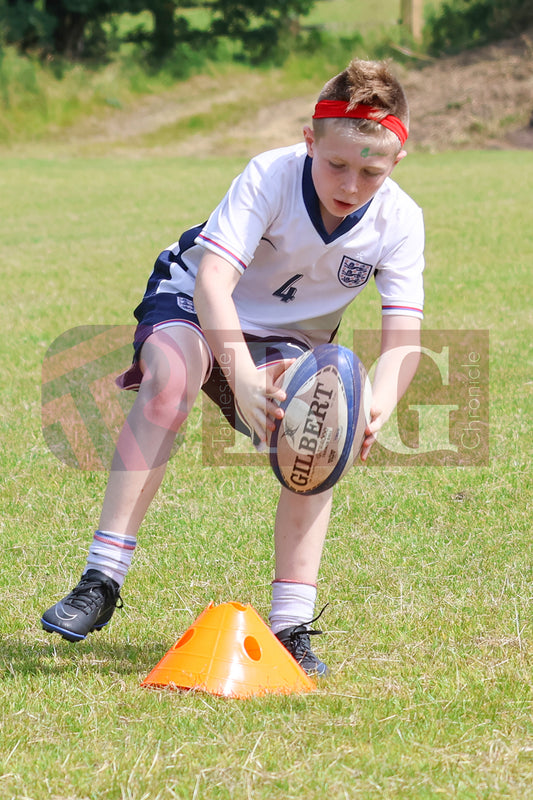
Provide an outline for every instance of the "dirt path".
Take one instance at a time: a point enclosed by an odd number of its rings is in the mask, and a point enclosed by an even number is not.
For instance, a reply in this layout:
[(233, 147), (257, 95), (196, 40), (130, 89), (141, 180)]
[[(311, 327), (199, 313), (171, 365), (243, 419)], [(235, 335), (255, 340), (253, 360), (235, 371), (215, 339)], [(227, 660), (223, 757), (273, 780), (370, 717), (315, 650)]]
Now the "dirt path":
[(419, 71), (412, 71), (406, 76), (405, 85), (410, 100), (412, 141), (418, 149), (436, 150), (473, 147), (533, 147), (533, 129), (530, 125), (533, 112), (533, 31), (516, 39), (490, 46), (431, 64)]
[[(266, 149), (300, 140), (302, 127), (309, 119), (315, 100), (315, 93), (265, 104), (259, 112), (245, 113), (251, 98), (271, 97), (272, 77), (266, 79), (264, 73), (247, 73), (239, 79), (238, 75), (230, 81), (224, 76), (198, 76), (174, 87), (163, 95), (146, 97), (129, 110), (110, 109), (104, 118), (86, 120), (71, 130), (60, 145), (86, 153), (111, 152), (135, 157), (144, 155), (179, 156), (233, 155), (247, 157)], [(416, 70), (397, 67), (409, 97), (411, 112), (411, 129), (408, 149), (435, 152), (446, 149), (469, 148), (533, 148), (533, 30), (514, 39), (429, 63)], [(173, 137), (156, 135), (158, 131), (219, 104), (242, 102), (243, 114), (239, 125), (221, 125), (212, 133)], [(146, 134), (154, 135), (149, 143)]]
[[(411, 150), (435, 151), (460, 148), (486, 148), (533, 147), (533, 30), (531, 35), (431, 63), (418, 70), (399, 70), (410, 102), (411, 117), (409, 146)], [(238, 131), (224, 132), (207, 140), (200, 137), (185, 143), (188, 152), (214, 153), (223, 150), (240, 155), (291, 142), (300, 136), (302, 125), (308, 121), (315, 99), (314, 95), (294, 99), (264, 109), (252, 119), (245, 120)]]

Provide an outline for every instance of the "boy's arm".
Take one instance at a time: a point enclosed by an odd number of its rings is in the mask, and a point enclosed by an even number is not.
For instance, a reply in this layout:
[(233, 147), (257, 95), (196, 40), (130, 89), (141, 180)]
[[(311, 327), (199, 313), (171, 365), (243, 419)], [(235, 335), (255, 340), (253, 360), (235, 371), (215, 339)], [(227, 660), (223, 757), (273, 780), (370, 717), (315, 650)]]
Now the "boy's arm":
[(392, 315), (382, 317), (382, 329), (381, 352), (377, 365), (372, 390), (372, 400), (370, 412), (370, 421), (365, 431), (366, 435), (361, 452), (361, 460), (366, 461), (370, 449), (376, 438), (377, 433), (385, 423), (408, 387), (416, 372), (420, 357), (420, 320), (414, 317)]
[(266, 429), (274, 430), (274, 419), (283, 417), (283, 412), (273, 400), (281, 401), (285, 399), (285, 392), (275, 385), (275, 381), (288, 366), (281, 364), (270, 370), (258, 370), (251, 357), (242, 332), (237, 312), (231, 295), (241, 276), (232, 264), (211, 251), (206, 251), (199, 266), (194, 296), (195, 308), (205, 336), (236, 398), (240, 413), (257, 434), (262, 442), (266, 441)]

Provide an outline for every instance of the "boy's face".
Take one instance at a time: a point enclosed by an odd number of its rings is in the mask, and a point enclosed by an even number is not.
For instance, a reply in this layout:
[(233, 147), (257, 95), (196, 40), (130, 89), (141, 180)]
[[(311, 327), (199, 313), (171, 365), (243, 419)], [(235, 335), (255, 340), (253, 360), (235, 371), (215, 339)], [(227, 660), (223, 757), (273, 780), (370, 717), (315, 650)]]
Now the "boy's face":
[(374, 196), (397, 163), (406, 155), (405, 150), (398, 153), (396, 149), (377, 144), (376, 138), (345, 129), (329, 126), (321, 137), (317, 140), (312, 129), (306, 125), (303, 132), (308, 154), (312, 159), (312, 175), (315, 188), (320, 202), (322, 217), (326, 229), (330, 234), (346, 216), (354, 212), (365, 204)]

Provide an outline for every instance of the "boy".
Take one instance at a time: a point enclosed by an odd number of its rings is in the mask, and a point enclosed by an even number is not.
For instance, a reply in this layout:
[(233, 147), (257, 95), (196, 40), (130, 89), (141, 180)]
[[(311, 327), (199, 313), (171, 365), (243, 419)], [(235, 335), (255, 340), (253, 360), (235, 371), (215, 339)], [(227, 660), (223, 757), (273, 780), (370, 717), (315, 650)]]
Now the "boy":
[[(316, 105), (312, 127), (305, 126), (303, 144), (267, 152), (252, 159), (205, 224), (188, 231), (158, 258), (137, 315), (134, 365), (121, 377), (121, 386), (139, 391), (117, 443), (100, 520), (80, 583), (68, 596), (44, 613), (42, 627), (75, 642), (108, 623), (120, 599), (119, 592), (130, 564), (139, 527), (163, 477), (175, 437), (201, 389), (214, 399), (237, 427), (244, 428), (262, 445), (283, 413), (277, 404), (286, 397), (278, 384), (283, 371), (302, 351), (333, 339), (345, 309), (374, 275), (383, 306), (381, 353), (374, 380), (372, 408), (361, 455), (364, 462), (374, 440), (416, 372), (423, 299), (422, 281), (424, 232), (421, 209), (389, 178), (394, 167), (406, 154), (402, 147), (407, 137), (408, 107), (403, 90), (385, 64), (356, 60), (324, 86)], [(269, 620), (274, 633), (308, 673), (324, 675), (328, 669), (310, 647), (319, 566), (331, 510), (332, 490), (313, 496), (298, 495), (282, 488), (275, 521), (275, 574)]]

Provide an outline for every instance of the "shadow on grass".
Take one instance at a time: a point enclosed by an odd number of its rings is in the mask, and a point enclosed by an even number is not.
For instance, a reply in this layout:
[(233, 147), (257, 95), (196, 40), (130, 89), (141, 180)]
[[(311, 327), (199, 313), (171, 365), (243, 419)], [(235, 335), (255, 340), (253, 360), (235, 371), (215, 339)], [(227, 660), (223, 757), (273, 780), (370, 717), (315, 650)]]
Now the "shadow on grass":
[(14, 635), (0, 641), (0, 677), (3, 681), (9, 676), (53, 675), (89, 673), (98, 673), (102, 675), (147, 675), (167, 652), (172, 643), (167, 642), (121, 643), (90, 638), (80, 643), (70, 643), (58, 636), (51, 634), (49, 643), (43, 642), (41, 637), (24, 634)]

